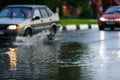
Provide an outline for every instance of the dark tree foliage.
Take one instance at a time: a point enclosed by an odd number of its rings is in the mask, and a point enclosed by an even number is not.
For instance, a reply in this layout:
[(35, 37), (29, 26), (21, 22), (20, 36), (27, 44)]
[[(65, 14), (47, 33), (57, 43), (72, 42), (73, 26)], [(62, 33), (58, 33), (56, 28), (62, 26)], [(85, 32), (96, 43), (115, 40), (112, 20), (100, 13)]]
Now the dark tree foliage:
[(86, 14), (86, 10), (89, 9), (90, 9), (89, 4), (89, 0), (0, 0), (0, 8), (1, 10), (4, 6), (12, 4), (35, 4), (46, 5), (51, 9), (52, 9), (54, 13), (56, 11), (56, 7), (59, 7), (60, 12), (59, 10), (61, 16), (62, 13), (62, 4), (63, 6), (66, 2), (67, 5), (71, 5), (76, 8), (80, 7), (83, 11), (85, 11)]
[[(80, 4), (80, 2), (86, 1), (86, 0), (0, 0), (0, 5), (2, 9), (2, 7), (3, 7), (10, 4), (41, 4), (41, 5), (46, 5), (53, 9), (54, 7), (57, 7), (57, 6), (61, 7), (63, 5), (64, 2), (67, 2), (67, 3), (76, 7), (78, 5)], [(88, 0), (87, 0), (88, 1)]]
[(32, 0), (22, 0), (24, 1), (18, 0), (0, 0), (0, 9), (1, 9), (7, 5), (18, 4), (32, 4)]
[(12, 4), (35, 4), (46, 5), (52, 9), (52, 10), (56, 7), (61, 5), (61, 1), (59, 0), (0, 0), (0, 8), (1, 10), (4, 6)]

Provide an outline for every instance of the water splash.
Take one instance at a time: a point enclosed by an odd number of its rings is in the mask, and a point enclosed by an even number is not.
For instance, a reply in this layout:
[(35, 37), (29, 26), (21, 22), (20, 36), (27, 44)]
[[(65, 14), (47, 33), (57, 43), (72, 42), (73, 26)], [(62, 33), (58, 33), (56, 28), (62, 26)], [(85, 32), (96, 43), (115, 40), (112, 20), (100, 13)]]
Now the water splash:
[(50, 33), (47, 31), (42, 31), (42, 32), (32, 36), (33, 37), (24, 37), (18, 36), (16, 37), (16, 41), (13, 43), (16, 45), (32, 45), (42, 42), (49, 40), (47, 39), (47, 35)]

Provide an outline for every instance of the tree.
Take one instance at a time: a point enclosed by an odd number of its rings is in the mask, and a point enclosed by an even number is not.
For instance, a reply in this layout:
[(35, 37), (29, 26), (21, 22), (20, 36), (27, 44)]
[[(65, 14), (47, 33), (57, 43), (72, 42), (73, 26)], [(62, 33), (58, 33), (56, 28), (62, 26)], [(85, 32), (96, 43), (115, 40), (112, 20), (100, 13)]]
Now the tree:
[[(81, 0), (80, 4), (82, 8), (81, 14), (78, 16), (81, 18), (88, 18), (86, 19), (91, 18), (93, 17), (93, 15), (90, 4), (90, 0)], [(84, 3), (84, 4), (83, 5), (83, 3)]]
[(59, 11), (62, 16), (62, 6), (65, 4), (63, 3), (67, 3), (67, 5), (70, 5), (74, 7), (75, 8), (80, 8), (83, 10), (81, 11), (86, 11), (86, 10), (90, 11), (89, 0), (22, 0), (24, 1), (18, 0), (0, 0), (0, 8), (2, 8), (7, 5), (12, 4), (35, 4), (46, 5), (55, 12), (56, 11), (56, 7), (59, 7), (60, 11)]

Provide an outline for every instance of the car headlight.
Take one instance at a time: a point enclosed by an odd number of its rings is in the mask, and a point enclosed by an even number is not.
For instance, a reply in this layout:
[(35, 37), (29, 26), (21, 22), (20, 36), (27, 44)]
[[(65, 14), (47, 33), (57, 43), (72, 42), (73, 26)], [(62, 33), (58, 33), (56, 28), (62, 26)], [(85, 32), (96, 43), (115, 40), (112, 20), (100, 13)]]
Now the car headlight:
[(7, 28), (7, 29), (12, 30), (19, 30), (21, 27), (17, 25), (9, 25)]
[(116, 19), (114, 20), (116, 21), (120, 21), (120, 18)]
[(106, 21), (106, 20), (103, 16), (102, 18), (101, 16), (100, 21)]

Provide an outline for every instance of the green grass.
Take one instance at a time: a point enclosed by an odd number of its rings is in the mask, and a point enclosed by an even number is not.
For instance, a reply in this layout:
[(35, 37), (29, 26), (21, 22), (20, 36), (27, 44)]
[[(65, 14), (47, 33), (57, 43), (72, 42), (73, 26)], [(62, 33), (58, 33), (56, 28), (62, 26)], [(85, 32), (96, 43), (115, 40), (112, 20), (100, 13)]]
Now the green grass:
[(72, 25), (73, 24), (77, 25), (82, 24), (97, 24), (97, 20), (91, 20), (79, 19), (61, 19), (60, 22), (63, 26), (68, 25)]

